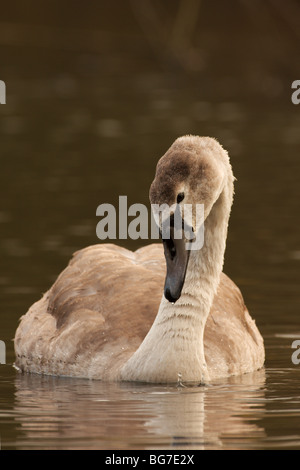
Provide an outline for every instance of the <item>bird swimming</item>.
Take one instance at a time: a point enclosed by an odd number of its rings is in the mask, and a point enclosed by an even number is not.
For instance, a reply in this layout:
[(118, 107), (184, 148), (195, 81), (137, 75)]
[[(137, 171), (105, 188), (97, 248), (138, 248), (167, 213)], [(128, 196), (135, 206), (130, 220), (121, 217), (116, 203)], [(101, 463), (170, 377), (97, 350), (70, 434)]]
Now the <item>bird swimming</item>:
[[(239, 288), (222, 272), (229, 219), (234, 194), (234, 178), (228, 154), (214, 138), (188, 135), (178, 138), (158, 162), (154, 179), (149, 192), (151, 205), (166, 205), (175, 208), (169, 219), (159, 221), (163, 243), (153, 243), (133, 252), (117, 245), (106, 243), (93, 245), (76, 252), (50, 289), (21, 318), (14, 340), (16, 359), (15, 364), (21, 371), (60, 376), (70, 376), (109, 381), (124, 381), (158, 383), (177, 383), (179, 378), (182, 383), (207, 383), (217, 379), (254, 371), (263, 367), (265, 356), (263, 339), (254, 321), (249, 314)], [(190, 233), (198, 233), (204, 223), (204, 239), (200, 249), (191, 249), (192, 243), (183, 227), (190, 227)], [(203, 220), (199, 221), (192, 210), (188, 213), (182, 209), (185, 204), (195, 206), (202, 203), (204, 209)], [(176, 211), (180, 213), (182, 225), (181, 239), (174, 235), (174, 218)], [(164, 224), (169, 224), (169, 238), (164, 238)]]

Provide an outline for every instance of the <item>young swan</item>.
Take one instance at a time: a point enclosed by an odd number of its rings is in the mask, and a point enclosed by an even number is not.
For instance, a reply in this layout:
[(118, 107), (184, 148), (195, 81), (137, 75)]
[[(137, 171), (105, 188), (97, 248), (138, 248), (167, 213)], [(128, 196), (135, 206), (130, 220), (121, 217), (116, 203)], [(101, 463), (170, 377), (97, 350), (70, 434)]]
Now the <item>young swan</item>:
[[(202, 249), (187, 249), (187, 232), (182, 230), (182, 238), (175, 238), (172, 219), (162, 220), (160, 228), (164, 235), (164, 224), (170, 222), (170, 239), (163, 240), (165, 260), (161, 244), (153, 244), (134, 252), (109, 244), (96, 245), (77, 252), (50, 290), (22, 318), (15, 337), (16, 364), (21, 370), (48, 374), (84, 377), (106, 380), (141, 381), (156, 383), (200, 383), (256, 370), (264, 365), (263, 339), (245, 307), (240, 291), (222, 271), (228, 223), (233, 197), (233, 176), (228, 155), (215, 139), (206, 137), (187, 136), (178, 138), (158, 163), (155, 178), (150, 189), (151, 204), (167, 204), (177, 209), (184, 204), (204, 204), (204, 237)], [(191, 213), (183, 210), (181, 224), (197, 235), (201, 227), (195, 211)], [(164, 294), (161, 299), (164, 278)]]

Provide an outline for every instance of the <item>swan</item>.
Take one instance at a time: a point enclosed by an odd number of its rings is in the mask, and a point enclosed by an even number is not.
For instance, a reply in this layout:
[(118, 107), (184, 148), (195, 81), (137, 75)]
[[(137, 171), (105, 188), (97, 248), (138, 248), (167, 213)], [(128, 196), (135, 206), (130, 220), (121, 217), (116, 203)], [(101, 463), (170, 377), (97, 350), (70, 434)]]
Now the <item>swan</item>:
[[(263, 368), (265, 356), (263, 339), (254, 321), (249, 314), (240, 291), (233, 281), (222, 272), (228, 225), (234, 190), (234, 178), (228, 154), (215, 138), (186, 135), (177, 139), (158, 162), (155, 177), (150, 188), (150, 204), (165, 204), (178, 208), (184, 204), (204, 204), (204, 239), (202, 248), (197, 250), (183, 248), (187, 238), (186, 231), (182, 239), (175, 239), (172, 229), (170, 239), (148, 245), (134, 252), (110, 243), (93, 245), (76, 252), (67, 266), (50, 289), (21, 317), (14, 341), (16, 359), (15, 364), (19, 371), (61, 376), (71, 376), (110, 381), (127, 381), (155, 383), (192, 383), (201, 384), (231, 376), (250, 372)], [(187, 222), (182, 211), (182, 219), (196, 234), (200, 223), (193, 212)]]

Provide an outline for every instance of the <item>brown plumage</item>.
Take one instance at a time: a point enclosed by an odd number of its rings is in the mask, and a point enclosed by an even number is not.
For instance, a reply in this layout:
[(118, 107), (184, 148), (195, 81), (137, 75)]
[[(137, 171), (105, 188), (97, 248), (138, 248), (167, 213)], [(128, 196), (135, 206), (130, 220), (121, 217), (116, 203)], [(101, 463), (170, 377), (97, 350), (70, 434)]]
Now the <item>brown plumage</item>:
[(151, 244), (134, 252), (112, 244), (101, 244), (88, 247), (75, 253), (69, 264), (50, 289), (22, 318), (15, 337), (16, 364), (21, 370), (56, 375), (66, 375), (105, 380), (135, 380), (152, 382), (205, 381), (252, 371), (261, 368), (264, 362), (263, 340), (245, 305), (239, 289), (225, 274), (221, 273), (229, 213), (232, 201), (233, 179), (227, 154), (214, 139), (187, 136), (177, 140), (157, 165), (157, 172), (150, 190), (150, 201), (156, 204), (173, 203), (184, 183), (186, 198), (192, 202), (202, 200), (207, 203), (205, 244), (199, 252), (191, 252), (188, 268), (181, 295), (174, 305), (167, 301), (163, 294), (164, 281), (166, 276), (166, 264), (162, 244)]
[[(39, 333), (29, 338), (23, 355), (17, 354), (16, 363), (21, 369), (56, 375), (64, 375), (63, 370), (67, 365), (74, 375), (93, 378), (111, 379), (116, 369), (116, 364), (120, 365), (136, 350), (148, 332), (156, 316), (162, 295), (166, 268), (162, 244), (152, 244), (133, 252), (112, 244), (100, 244), (85, 248), (75, 254), (69, 264), (43, 298), (31, 307), (25, 318), (29, 329)], [(239, 289), (226, 275), (222, 273), (218, 290), (205, 326), (204, 343), (208, 368), (226, 366), (229, 375), (235, 375), (239, 365), (247, 362), (250, 356), (248, 348), (255, 350), (262, 342), (255, 325), (248, 312)], [(99, 360), (99, 354), (108, 343), (111, 355), (100, 358), (101, 369), (86, 368), (92, 357)], [(64, 359), (57, 362), (46, 350), (51, 343), (60, 350), (64, 350)], [(75, 370), (75, 365), (78, 357), (82, 358), (84, 366)], [(22, 329), (15, 339), (16, 352), (22, 337)], [(39, 345), (39, 360), (36, 364), (37, 345)], [(73, 340), (66, 342), (64, 333)], [(258, 368), (253, 360), (253, 370)], [(261, 362), (261, 357), (257, 357), (257, 363)], [(244, 345), (250, 342), (246, 351)], [(236, 356), (240, 362), (236, 365)], [(134, 297), (132, 290), (135, 285)], [(43, 315), (39, 313), (42, 309)]]

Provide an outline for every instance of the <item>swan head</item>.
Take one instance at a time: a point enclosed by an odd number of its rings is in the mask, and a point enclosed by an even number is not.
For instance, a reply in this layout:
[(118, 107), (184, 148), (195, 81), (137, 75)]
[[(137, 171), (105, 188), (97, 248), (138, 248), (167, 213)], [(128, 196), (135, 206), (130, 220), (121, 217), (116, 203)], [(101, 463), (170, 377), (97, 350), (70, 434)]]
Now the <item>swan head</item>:
[[(185, 136), (177, 139), (157, 164), (155, 177), (150, 188), (150, 200), (154, 217), (159, 226), (162, 240), (163, 240), (167, 269), (164, 291), (165, 298), (171, 302), (176, 302), (180, 297), (190, 256), (190, 251), (195, 248), (192, 244), (195, 240), (202, 226), (229, 180), (233, 182), (233, 177), (227, 153), (215, 139), (209, 137)], [(202, 217), (199, 217), (198, 207), (202, 208)]]

